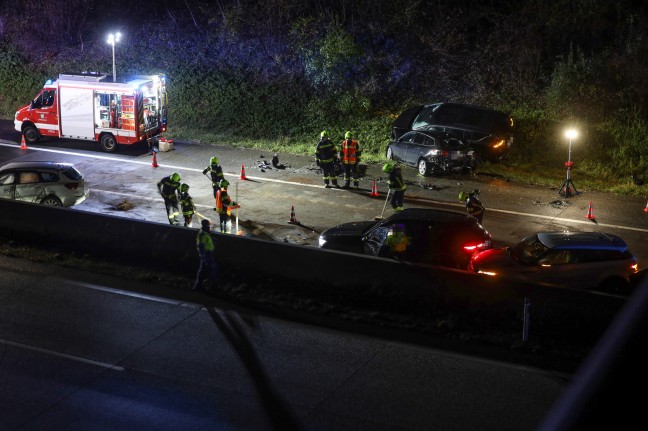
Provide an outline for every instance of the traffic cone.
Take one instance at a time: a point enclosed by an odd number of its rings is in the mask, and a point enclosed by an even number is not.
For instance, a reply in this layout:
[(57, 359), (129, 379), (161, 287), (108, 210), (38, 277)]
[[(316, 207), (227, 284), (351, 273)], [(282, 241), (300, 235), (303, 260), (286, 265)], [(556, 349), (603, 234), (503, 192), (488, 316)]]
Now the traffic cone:
[(241, 168), (240, 179), (243, 180), (247, 180), (247, 177), (246, 177), (244, 165), (242, 164)]
[(592, 202), (590, 200), (589, 204), (589, 208), (587, 213), (586, 218), (591, 220), (595, 219), (595, 216), (593, 214), (592, 206)]
[(154, 150), (152, 160), (152, 167), (156, 168), (158, 165), (156, 156), (156, 152)]
[(24, 135), (22, 135), (21, 144), (20, 149), (21, 149), (25, 150), (29, 148), (27, 147)]
[(644, 212), (648, 213), (648, 201), (645, 208), (644, 207)]
[(375, 197), (380, 196), (380, 195), (377, 189), (377, 182), (375, 178), (373, 181), (372, 189), (370, 195), (371, 197)]
[(291, 224), (296, 224), (298, 223), (295, 216), (294, 206), (291, 206), (291, 211), (290, 220), (287, 222)]

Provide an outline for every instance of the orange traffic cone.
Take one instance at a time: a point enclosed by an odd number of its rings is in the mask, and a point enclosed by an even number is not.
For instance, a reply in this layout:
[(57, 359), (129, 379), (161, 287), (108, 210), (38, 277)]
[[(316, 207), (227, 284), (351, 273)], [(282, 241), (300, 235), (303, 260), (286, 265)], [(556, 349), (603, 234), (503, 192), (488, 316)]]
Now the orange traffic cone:
[(375, 197), (380, 196), (379, 192), (377, 190), (377, 182), (375, 178), (373, 181), (372, 189), (370, 195), (371, 197)]
[(158, 167), (157, 159), (156, 156), (156, 152), (153, 152), (152, 164), (152, 168), (153, 166), (154, 168)]
[(645, 208), (644, 207), (644, 212), (648, 213), (648, 201)]
[(589, 208), (587, 213), (586, 218), (591, 220), (595, 219), (595, 216), (593, 214), (592, 206), (592, 202), (590, 200), (589, 204)]
[(21, 149), (25, 150), (29, 148), (27, 147), (24, 135), (22, 135), (21, 144), (20, 149)]
[(240, 179), (243, 180), (247, 180), (247, 177), (246, 177), (244, 165), (242, 164), (241, 168)]
[(293, 224), (298, 224), (298, 223), (295, 216), (294, 206), (291, 206), (291, 212), (290, 219), (288, 222), (288, 223)]

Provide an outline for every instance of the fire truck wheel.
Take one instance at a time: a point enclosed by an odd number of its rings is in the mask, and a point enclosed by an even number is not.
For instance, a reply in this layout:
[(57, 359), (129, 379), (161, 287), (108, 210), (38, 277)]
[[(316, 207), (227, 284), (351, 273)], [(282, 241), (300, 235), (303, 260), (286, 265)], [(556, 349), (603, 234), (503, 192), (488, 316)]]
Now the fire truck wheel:
[(100, 144), (103, 150), (107, 152), (115, 152), (117, 149), (117, 143), (115, 137), (111, 134), (105, 134), (101, 137), (100, 142)]
[(40, 136), (38, 131), (35, 127), (31, 126), (28, 126), (23, 129), (23, 135), (27, 144), (34, 144), (39, 140)]

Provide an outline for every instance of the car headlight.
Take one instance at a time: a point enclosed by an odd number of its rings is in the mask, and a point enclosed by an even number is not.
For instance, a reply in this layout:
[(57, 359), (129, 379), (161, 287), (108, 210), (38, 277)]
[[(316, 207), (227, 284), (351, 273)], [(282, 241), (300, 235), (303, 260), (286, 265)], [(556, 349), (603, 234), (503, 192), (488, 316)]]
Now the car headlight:
[(326, 239), (324, 239), (321, 235), (318, 239), (318, 246), (321, 248), (323, 248), (326, 243)]

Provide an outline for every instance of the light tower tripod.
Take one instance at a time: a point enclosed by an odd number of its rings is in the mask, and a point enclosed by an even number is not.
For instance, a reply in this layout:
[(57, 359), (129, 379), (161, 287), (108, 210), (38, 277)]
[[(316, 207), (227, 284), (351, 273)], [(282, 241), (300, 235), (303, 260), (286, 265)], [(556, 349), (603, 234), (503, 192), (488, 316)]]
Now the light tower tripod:
[(571, 174), (571, 168), (573, 165), (573, 161), (569, 160), (565, 163), (566, 169), (566, 178), (561, 187), (558, 193), (566, 198), (568, 198), (573, 195), (577, 195), (578, 193), (574, 184), (571, 179), (570, 172)]

